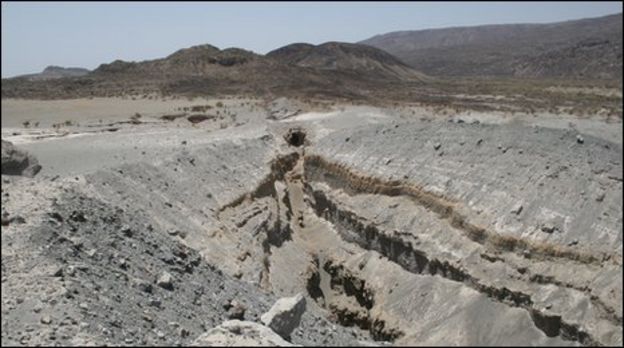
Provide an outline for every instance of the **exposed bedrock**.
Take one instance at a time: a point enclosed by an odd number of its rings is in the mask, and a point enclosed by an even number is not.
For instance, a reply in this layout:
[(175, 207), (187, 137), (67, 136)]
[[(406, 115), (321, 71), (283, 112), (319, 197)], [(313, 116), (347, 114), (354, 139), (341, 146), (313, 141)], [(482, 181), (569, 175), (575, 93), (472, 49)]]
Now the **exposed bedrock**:
[(191, 345), (194, 346), (295, 346), (284, 339), (267, 327), (254, 322), (235, 320), (231, 320), (223, 323), (198, 337)]
[[(470, 124), (379, 124), (341, 131), (320, 130), (315, 136), (300, 126), (279, 132), (269, 129), (196, 146), (188, 146), (156, 161), (130, 163), (86, 175), (72, 182), (72, 194), (41, 208), (42, 227), (33, 222), (37, 238), (28, 240), (38, 248), (50, 243), (63, 248), (47, 250), (39, 261), (72, 264), (86, 263), (92, 270), (102, 266), (91, 261), (103, 260), (101, 245), (112, 245), (107, 278), (124, 280), (114, 287), (86, 271), (87, 277), (114, 299), (117, 293), (128, 292), (149, 306), (154, 293), (164, 300), (179, 292), (183, 299), (163, 305), (170, 312), (191, 310), (184, 298), (201, 303), (201, 315), (209, 316), (214, 309), (209, 299), (213, 292), (228, 302), (203, 325), (195, 325), (190, 318), (177, 321), (191, 328), (179, 342), (190, 343), (228, 318), (257, 322), (232, 329), (265, 342), (258, 326), (260, 316), (277, 297), (305, 296), (306, 309), (296, 330), (288, 327), (281, 334), (292, 344), (557, 345), (622, 345), (622, 150), (616, 145), (587, 136), (581, 144), (571, 132), (531, 128), (512, 129)], [(97, 336), (96, 342), (121, 343), (128, 337), (121, 328), (110, 329), (114, 336)], [(136, 315), (126, 301), (109, 309), (133, 319)], [(79, 298), (91, 308), (101, 308), (97, 298), (81, 290)], [(23, 261), (17, 252), (3, 258), (3, 266), (18, 267)], [(217, 340), (230, 342), (230, 327), (212, 330)], [(2, 244), (15, 243), (17, 225), (9, 225)], [(226, 285), (218, 290), (200, 284), (211, 277)], [(72, 238), (88, 239), (92, 231), (101, 231), (97, 238), (77, 244)], [(175, 339), (160, 338), (156, 329), (148, 339), (175, 343)], [(229, 290), (239, 294), (238, 299), (225, 298)], [(150, 262), (150, 267), (140, 267), (141, 260)], [(3, 281), (3, 291), (12, 284)]]
[[(315, 213), (329, 222), (344, 240), (378, 252), (411, 273), (436, 275), (465, 285), (500, 303), (523, 309), (532, 318), (533, 324), (549, 337), (558, 337), (583, 344), (620, 344), (622, 323), (621, 224), (621, 151), (616, 145), (592, 138), (589, 148), (579, 148), (571, 133), (533, 128), (519, 140), (499, 129), (488, 134), (488, 127), (469, 125), (432, 126), (363, 127), (346, 135), (336, 131), (306, 149), (305, 165), (306, 191)], [(512, 149), (525, 156), (505, 159), (504, 154)], [(604, 190), (609, 190), (613, 200), (605, 201)], [(573, 150), (574, 156), (555, 156)], [(466, 135), (479, 140), (470, 144)], [(550, 232), (544, 232), (545, 226), (554, 226)], [(552, 167), (563, 169), (551, 174)], [(563, 174), (571, 169), (576, 175)], [(581, 229), (595, 230), (593, 235)], [(577, 193), (579, 198), (565, 197)]]

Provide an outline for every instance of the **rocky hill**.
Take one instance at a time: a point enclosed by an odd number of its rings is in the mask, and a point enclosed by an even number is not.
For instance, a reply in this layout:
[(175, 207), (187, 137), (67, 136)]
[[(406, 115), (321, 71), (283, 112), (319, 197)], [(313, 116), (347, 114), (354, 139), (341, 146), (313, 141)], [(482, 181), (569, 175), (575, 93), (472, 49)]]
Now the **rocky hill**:
[(426, 79), (425, 75), (414, 70), (392, 55), (379, 49), (370, 46), (337, 42), (329, 42), (316, 46), (304, 43), (297, 43), (285, 46), (268, 53), (266, 56), (287, 64), (303, 67), (308, 67), (329, 70), (342, 70), (351, 71), (378, 78), (405, 80), (415, 79), (420, 80)]
[(359, 42), (385, 50), (418, 70), (430, 75), (447, 76), (500, 76), (605, 79), (621, 79), (622, 71), (622, 13), (602, 17), (547, 24), (512, 24), (394, 32), (376, 36)]
[(262, 95), (279, 94), (360, 98), (371, 90), (385, 88), (387, 83), (420, 83), (425, 81), (424, 76), (388, 54), (378, 49), (361, 45), (338, 43), (328, 43), (320, 46), (313, 46), (308, 50), (306, 44), (294, 49), (288, 46), (264, 56), (238, 48), (219, 49), (210, 45), (203, 45), (182, 49), (164, 58), (139, 62), (114, 61), (108, 64), (103, 64), (87, 75), (75, 78), (49, 81), (37, 81), (22, 78), (4, 79), (2, 83), (2, 97), (53, 98), (129, 95), (140, 95), (154, 92), (163, 94), (188, 95), (241, 94)]
[(236, 48), (230, 48), (221, 50), (211, 45), (206, 44), (183, 49), (179, 50), (165, 58), (140, 62), (126, 62), (121, 60), (117, 60), (108, 64), (103, 64), (94, 70), (94, 75), (106, 77), (113, 75), (117, 77), (137, 76), (150, 77), (157, 74), (164, 74), (164, 77), (171, 78), (186, 76), (196, 76), (209, 75), (216, 72), (221, 68), (238, 67), (260, 62), (263, 57), (252, 52)]

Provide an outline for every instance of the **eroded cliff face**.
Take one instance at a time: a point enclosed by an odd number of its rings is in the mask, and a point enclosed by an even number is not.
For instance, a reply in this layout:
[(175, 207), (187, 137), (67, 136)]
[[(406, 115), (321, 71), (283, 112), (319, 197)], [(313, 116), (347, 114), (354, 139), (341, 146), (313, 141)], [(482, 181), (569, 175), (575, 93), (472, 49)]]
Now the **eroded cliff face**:
[[(142, 269), (128, 278), (146, 278), (157, 269), (174, 267), (193, 301), (210, 301), (209, 272), (222, 273), (225, 288), (245, 294), (254, 316), (274, 297), (303, 292), (313, 301), (292, 341), (301, 344), (356, 344), (364, 342), (439, 345), (622, 345), (622, 147), (590, 136), (580, 141), (569, 131), (506, 125), (411, 122), (407, 123), (375, 122), (357, 127), (322, 128), (317, 124), (302, 122), (296, 124), (276, 123), (252, 132), (234, 134), (195, 146), (191, 144), (167, 157), (126, 164), (80, 176), (79, 181), (64, 180), (44, 195), (58, 198), (55, 204), (39, 207), (39, 218), (25, 225), (43, 235), (50, 224), (68, 227), (86, 223), (71, 218), (73, 211), (81, 211), (82, 196), (94, 205), (85, 221), (97, 220), (100, 209), (128, 221), (138, 240), (122, 242), (123, 258), (130, 269)], [(129, 334), (114, 326), (113, 335), (97, 334), (94, 342), (124, 342)], [(150, 248), (155, 243), (173, 248), (172, 257), (158, 257)], [(2, 241), (24, 246), (14, 234), (21, 226), (9, 226)], [(146, 269), (135, 257), (148, 253), (159, 259)], [(19, 267), (18, 255), (3, 256), (3, 267)], [(182, 344), (197, 337), (201, 329), (193, 326), (192, 333), (179, 339)], [(96, 234), (109, 233), (105, 224), (84, 229)], [(168, 292), (161, 299), (166, 308), (177, 294)], [(131, 282), (123, 282), (112, 293), (134, 288)], [(47, 221), (55, 208), (64, 220)], [(102, 300), (75, 297), (95, 307)], [(50, 241), (42, 237), (33, 241), (40, 247)], [(88, 239), (79, 225), (73, 233)], [(73, 250), (74, 258), (92, 247)], [(61, 196), (62, 190), (72, 190), (74, 197)], [(112, 301), (110, 311), (126, 303)], [(89, 336), (89, 329), (80, 327), (78, 332)], [(3, 293), (13, 285), (3, 281)], [(327, 329), (312, 329), (322, 321)], [(81, 284), (81, 277), (73, 277), (71, 283)], [(140, 253), (132, 255), (133, 242)], [(185, 311), (184, 301), (175, 304)], [(205, 317), (211, 309), (201, 307)]]

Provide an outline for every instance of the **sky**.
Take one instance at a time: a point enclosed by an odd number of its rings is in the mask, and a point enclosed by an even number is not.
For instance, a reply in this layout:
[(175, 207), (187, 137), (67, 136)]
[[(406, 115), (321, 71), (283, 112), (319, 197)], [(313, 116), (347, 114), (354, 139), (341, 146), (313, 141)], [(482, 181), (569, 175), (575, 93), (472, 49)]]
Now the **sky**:
[(190, 2), (152, 3), (146, 2), (66, 3), (8, 2), (2, 1), (2, 78), (41, 71), (48, 65), (94, 69), (101, 64), (116, 60), (137, 61), (164, 57), (182, 48), (208, 43), (220, 48), (239, 47), (263, 54), (269, 51), (294, 42), (318, 44), (329, 41), (357, 42), (376, 35), (393, 31), (493, 24), (522, 23), (543, 23), (599, 16), (622, 12), (622, 2), (352, 2)]

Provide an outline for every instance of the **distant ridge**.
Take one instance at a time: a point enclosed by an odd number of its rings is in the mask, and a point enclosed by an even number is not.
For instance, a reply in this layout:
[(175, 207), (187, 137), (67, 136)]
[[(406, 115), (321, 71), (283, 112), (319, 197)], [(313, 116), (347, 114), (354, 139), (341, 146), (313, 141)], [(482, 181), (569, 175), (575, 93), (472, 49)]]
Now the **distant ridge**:
[(304, 67), (309, 67), (330, 70), (347, 70), (382, 78), (387, 78), (403, 80), (416, 79), (426, 80), (426, 76), (416, 71), (395, 57), (386, 52), (371, 46), (356, 44), (336, 42), (329, 42), (316, 46), (304, 43), (297, 43), (285, 46), (268, 53), (267, 57), (275, 59), (284, 63)]
[(622, 79), (622, 13), (602, 17), (568, 21), (548, 24), (523, 24), (493, 25), (393, 32), (372, 37), (359, 43), (376, 47), (385, 50), (423, 73), (436, 76), (508, 76), (541, 78), (546, 77), (588, 79)]
[(41, 73), (29, 74), (25, 75), (17, 76), (17, 78), (24, 78), (30, 80), (42, 80), (55, 79), (69, 77), (77, 77), (86, 75), (90, 72), (88, 69), (75, 67), (68, 67), (68, 68), (57, 66), (47, 66)]
[(220, 49), (208, 44), (181, 49), (163, 58), (138, 62), (130, 62), (118, 60), (100, 65), (93, 71), (70, 80), (49, 80), (26, 78), (2, 79), (2, 97), (51, 98), (63, 98), (93, 96), (111, 96), (127, 94), (142, 94), (156, 92), (167, 94), (200, 95), (237, 93), (260, 94), (286, 94), (323, 95), (354, 98), (361, 98), (372, 90), (390, 83), (425, 83), (427, 78), (388, 53), (373, 47), (348, 43), (331, 42), (316, 46), (307, 44), (287, 45), (264, 56), (239, 48)]

